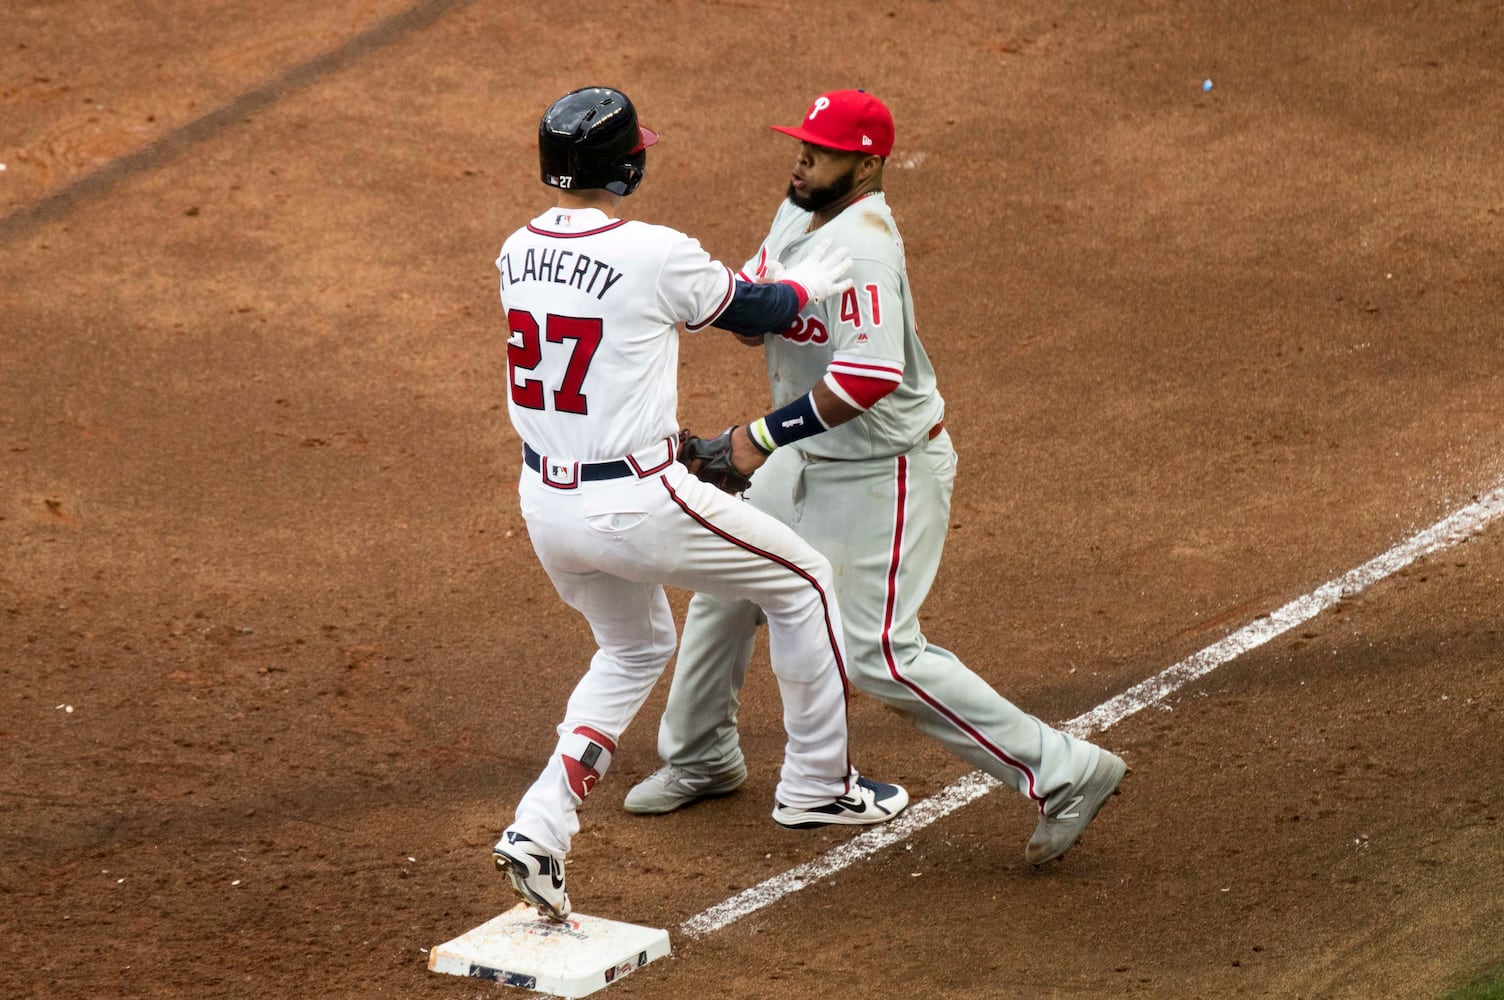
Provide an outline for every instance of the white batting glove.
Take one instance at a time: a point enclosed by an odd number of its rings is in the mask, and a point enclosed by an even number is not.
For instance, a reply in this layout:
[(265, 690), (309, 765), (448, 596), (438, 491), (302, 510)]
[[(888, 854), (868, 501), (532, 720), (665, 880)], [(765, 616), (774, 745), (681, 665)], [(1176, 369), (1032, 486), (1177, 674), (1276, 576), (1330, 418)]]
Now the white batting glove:
[(832, 248), (832, 241), (826, 238), (816, 246), (811, 256), (784, 270), (780, 280), (798, 284), (807, 292), (809, 302), (817, 303), (852, 287), (853, 283), (849, 276), (852, 265), (850, 253), (844, 246)]
[(784, 266), (776, 260), (768, 260), (761, 267), (757, 283), (762, 284), (772, 283), (782, 280), (785, 270)]

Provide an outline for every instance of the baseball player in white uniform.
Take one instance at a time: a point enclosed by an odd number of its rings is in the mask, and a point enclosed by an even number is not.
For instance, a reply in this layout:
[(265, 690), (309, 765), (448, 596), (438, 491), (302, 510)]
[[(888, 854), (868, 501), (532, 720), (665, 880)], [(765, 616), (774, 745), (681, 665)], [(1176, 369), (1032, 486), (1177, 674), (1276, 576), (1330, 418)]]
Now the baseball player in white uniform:
[[(956, 462), (932, 366), (917, 336), (901, 238), (882, 191), (882, 170), (894, 137), (892, 117), (883, 103), (862, 91), (836, 91), (817, 97), (800, 126), (774, 128), (801, 140), (787, 194), (761, 247), (743, 270), (744, 279), (767, 282), (802, 266), (817, 243), (832, 240), (853, 256), (852, 286), (836, 296), (807, 304), (787, 330), (746, 341), (763, 342), (775, 411), (733, 434), (733, 457), (744, 472), (759, 467), (745, 496), (749, 505), (774, 516), (832, 560), (846, 633), (851, 681), (861, 690), (906, 714), (918, 728), (962, 758), (1032, 799), (1041, 816), (1024, 854), (1035, 865), (1063, 855), (1120, 783), (1126, 768), (1115, 754), (1057, 730), (1014, 706), (949, 652), (925, 639), (918, 614), (936, 575), (947, 530)], [(691, 602), (658, 743), (665, 766), (631, 790), (624, 806), (635, 813), (659, 813), (738, 787), (746, 773), (735, 726), (739, 697), (760, 616), (756, 605), (722, 594), (700, 593)]]
[(884, 822), (908, 804), (903, 788), (862, 778), (848, 762), (844, 633), (829, 562), (787, 526), (697, 479), (676, 459), (678, 327), (696, 331), (715, 322), (744, 333), (786, 327), (802, 307), (849, 288), (845, 252), (819, 253), (762, 286), (740, 281), (687, 236), (670, 228), (616, 218), (622, 199), (637, 188), (655, 133), (641, 126), (627, 96), (609, 88), (585, 88), (562, 97), (542, 116), (539, 138), (542, 179), (558, 191), (556, 205), (508, 237), (496, 261), (509, 333), (507, 360), (509, 416), (524, 444), (519, 500), (534, 550), (563, 600), (586, 618), (599, 649), (569, 699), (554, 751), (492, 852), (518, 892), (547, 916), (562, 920), (570, 910), (562, 863), (579, 828), (577, 808), (608, 769), (620, 738), (674, 652), (676, 635), (664, 583), (760, 607), (769, 624), (771, 655), (782, 695), (788, 740), (773, 813), (775, 821), (791, 828)]

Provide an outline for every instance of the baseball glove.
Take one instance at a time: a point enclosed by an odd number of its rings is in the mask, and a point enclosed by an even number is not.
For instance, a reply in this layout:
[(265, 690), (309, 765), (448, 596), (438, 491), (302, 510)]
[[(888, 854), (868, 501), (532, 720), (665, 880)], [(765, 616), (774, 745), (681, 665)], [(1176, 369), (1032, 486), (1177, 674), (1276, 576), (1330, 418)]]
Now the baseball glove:
[(710, 441), (695, 436), (686, 429), (680, 432), (680, 445), (678, 460), (684, 464), (693, 475), (727, 493), (738, 494), (746, 490), (750, 484), (750, 477), (738, 470), (732, 462), (731, 451), (731, 435), (736, 427), (731, 427)]

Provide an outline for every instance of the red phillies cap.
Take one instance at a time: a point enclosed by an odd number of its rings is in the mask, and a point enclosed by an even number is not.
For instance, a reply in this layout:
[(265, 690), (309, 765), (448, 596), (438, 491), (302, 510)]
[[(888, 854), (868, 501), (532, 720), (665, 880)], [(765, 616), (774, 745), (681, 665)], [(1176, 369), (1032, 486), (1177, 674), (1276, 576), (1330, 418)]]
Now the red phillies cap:
[(869, 153), (885, 157), (890, 154), (894, 140), (894, 126), (891, 113), (881, 101), (862, 90), (830, 91), (816, 98), (810, 107), (800, 127), (770, 126), (775, 130), (816, 145), (839, 150)]

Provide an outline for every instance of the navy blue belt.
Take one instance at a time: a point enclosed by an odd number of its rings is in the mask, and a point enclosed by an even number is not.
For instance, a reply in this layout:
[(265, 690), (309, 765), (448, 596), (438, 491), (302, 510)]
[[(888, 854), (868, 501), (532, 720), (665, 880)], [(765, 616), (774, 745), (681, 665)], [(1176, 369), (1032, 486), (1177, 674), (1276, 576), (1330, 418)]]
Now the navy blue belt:
[[(594, 463), (579, 463), (579, 481), (600, 481), (633, 476), (637, 474), (625, 459), (606, 462)], [(524, 442), (523, 449), (524, 461), (528, 468), (535, 472), (541, 472), (541, 460), (539, 454)]]

